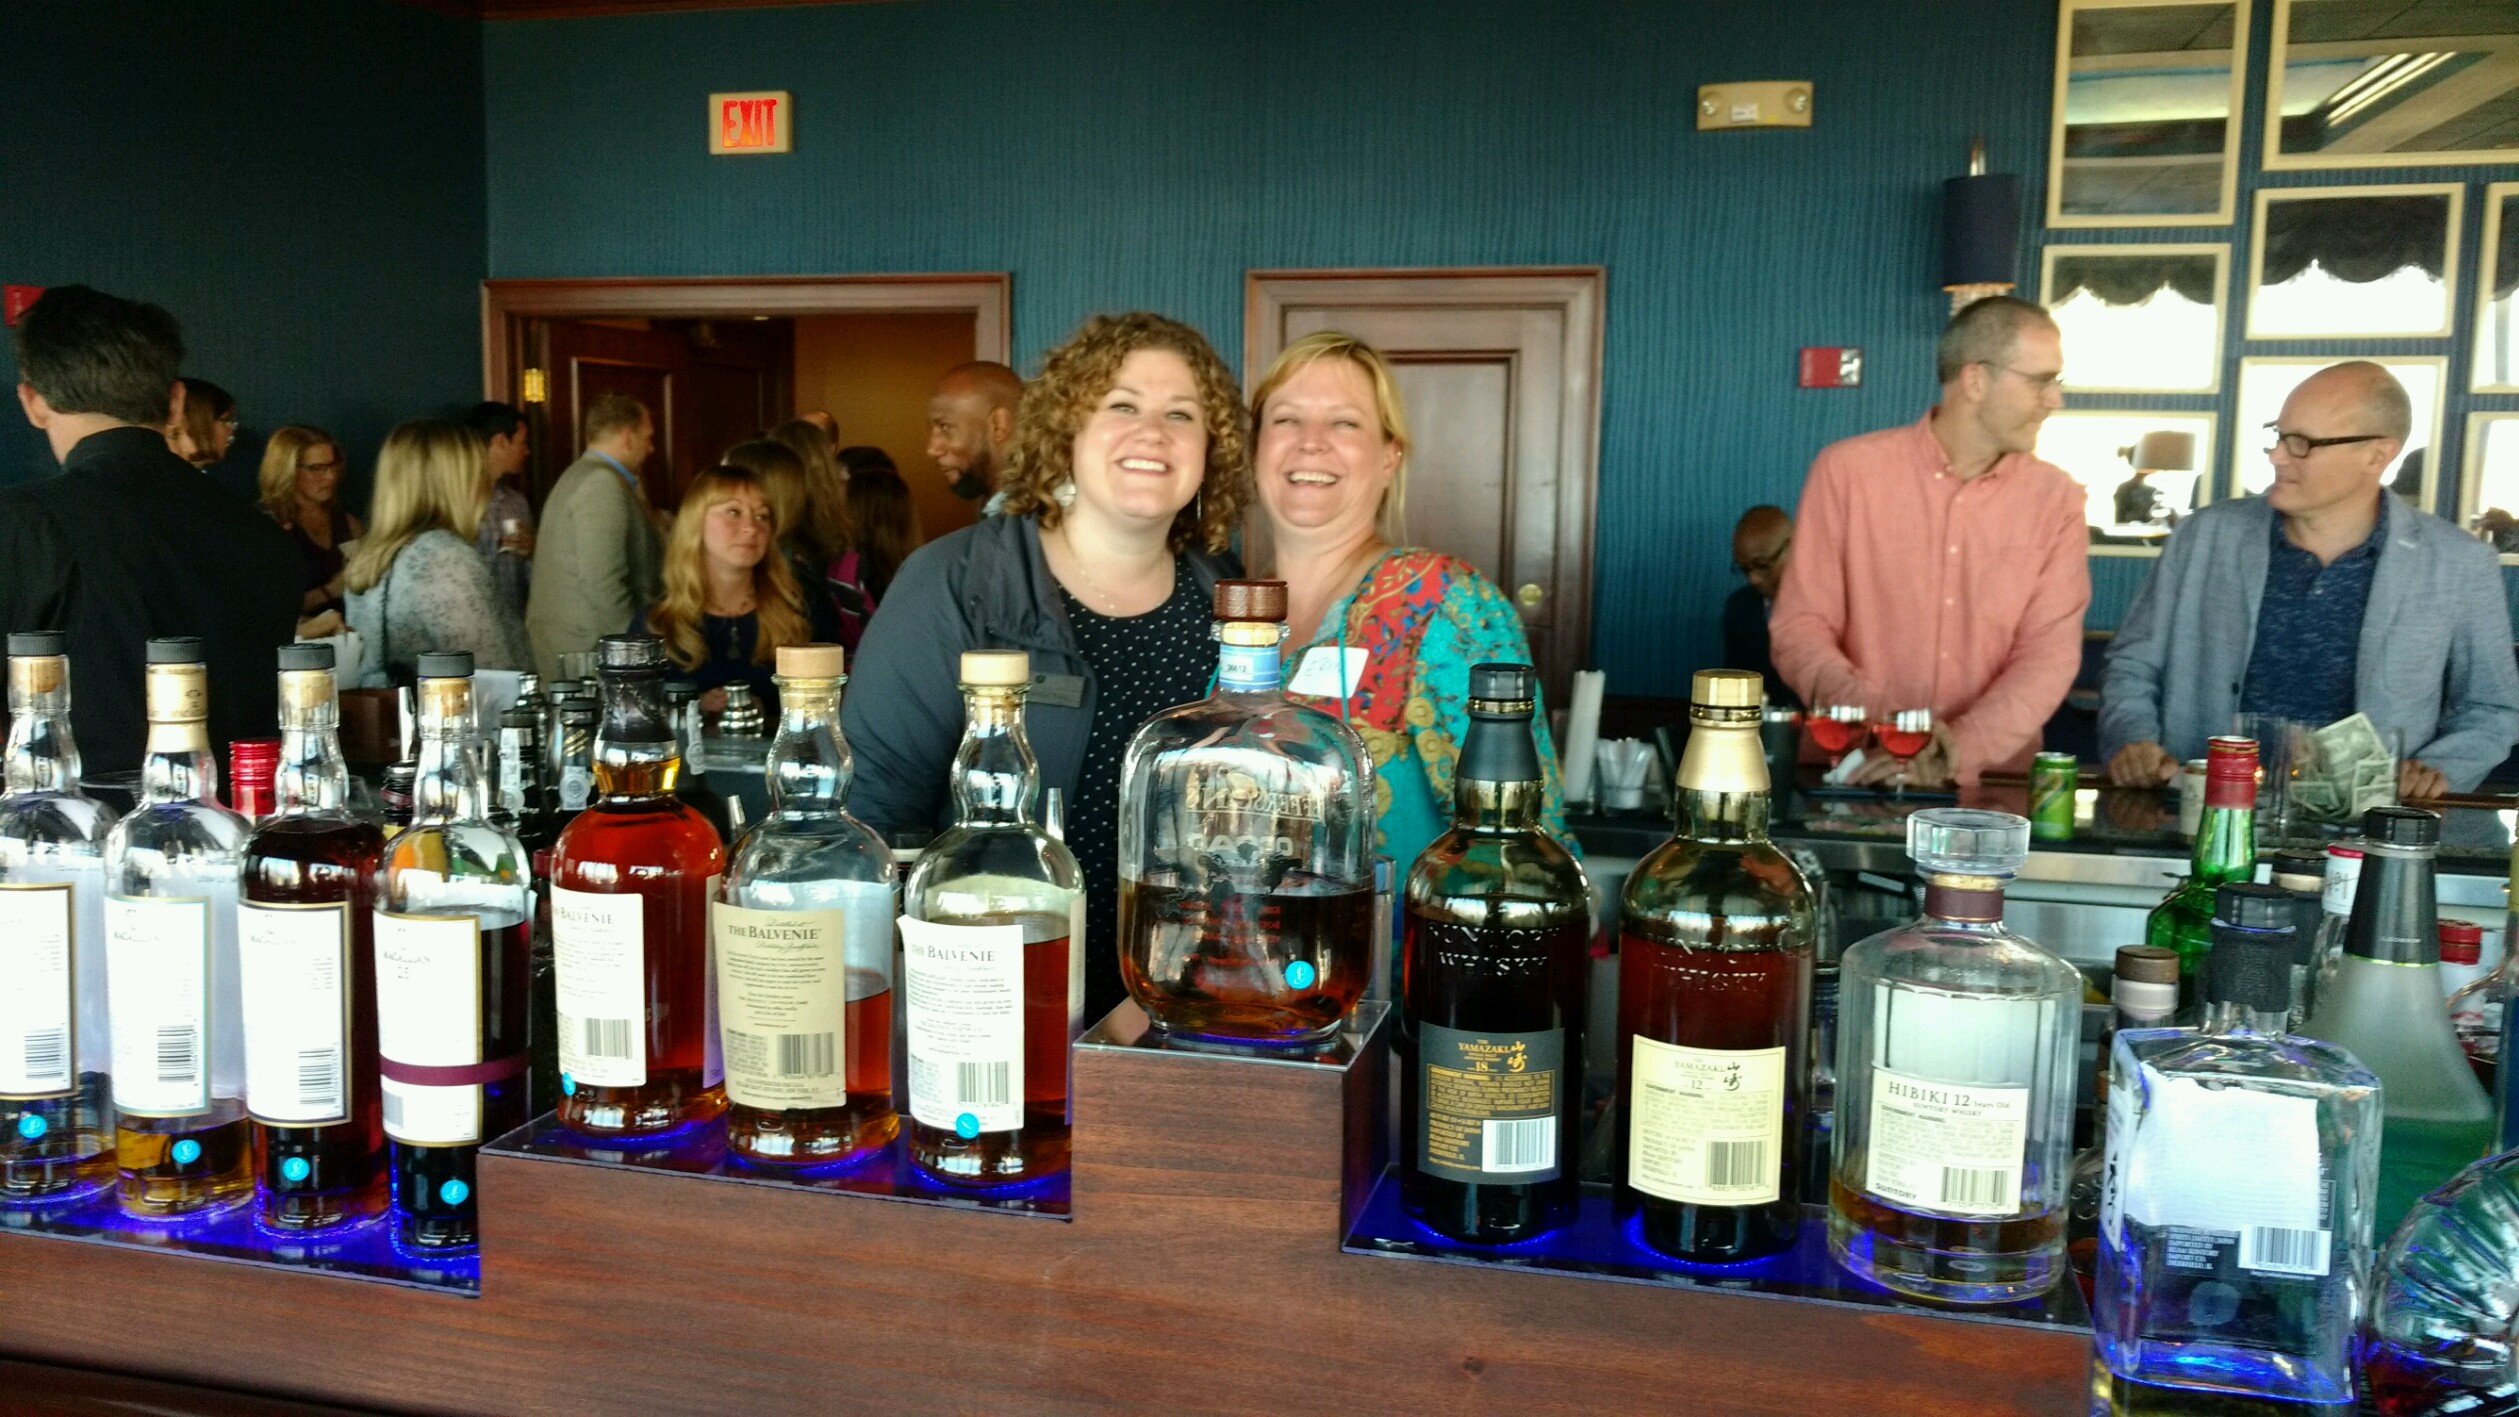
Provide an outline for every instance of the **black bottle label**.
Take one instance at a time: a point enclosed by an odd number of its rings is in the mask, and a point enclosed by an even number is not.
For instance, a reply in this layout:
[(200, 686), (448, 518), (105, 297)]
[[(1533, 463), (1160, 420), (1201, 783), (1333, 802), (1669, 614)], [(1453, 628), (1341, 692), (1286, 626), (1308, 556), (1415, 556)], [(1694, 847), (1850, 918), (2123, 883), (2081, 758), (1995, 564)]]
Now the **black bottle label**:
[(1565, 1039), (1562, 1029), (1516, 1033), (1488, 1033), (1458, 1030), (1428, 1023), (1419, 1025), (1420, 1110), (1415, 1129), (1418, 1166), (1429, 1175), (1465, 1182), (1535, 1182), (1560, 1176), (1559, 1094)]

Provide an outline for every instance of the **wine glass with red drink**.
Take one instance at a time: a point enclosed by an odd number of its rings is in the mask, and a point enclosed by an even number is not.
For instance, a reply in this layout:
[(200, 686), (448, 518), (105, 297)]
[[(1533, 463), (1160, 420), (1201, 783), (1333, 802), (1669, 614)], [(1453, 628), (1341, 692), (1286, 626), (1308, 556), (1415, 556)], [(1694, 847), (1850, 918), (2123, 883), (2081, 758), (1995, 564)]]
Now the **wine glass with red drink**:
[(1888, 720), (1873, 726), (1874, 742), (1898, 762), (1900, 770), (1893, 788), (1893, 795), (1903, 792), (1906, 765), (1929, 745), (1932, 735), (1933, 721), (1930, 709), (1910, 709), (1895, 711)]
[(1806, 721), (1812, 740), (1828, 757), (1830, 769), (1834, 770), (1846, 755), (1863, 744), (1869, 733), (1866, 708), (1856, 705), (1814, 705)]

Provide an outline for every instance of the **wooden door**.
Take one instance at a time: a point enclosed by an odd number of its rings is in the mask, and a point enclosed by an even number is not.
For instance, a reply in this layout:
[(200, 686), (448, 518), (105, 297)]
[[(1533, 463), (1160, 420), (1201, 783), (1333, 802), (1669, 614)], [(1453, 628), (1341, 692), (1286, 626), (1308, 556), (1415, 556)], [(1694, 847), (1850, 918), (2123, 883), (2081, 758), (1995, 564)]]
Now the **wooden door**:
[(584, 321), (549, 321), (541, 333), (545, 346), (543, 367), (550, 371), (550, 415), (537, 440), (536, 500), (547, 494), (552, 482), (584, 451), (584, 414), (597, 397), (607, 393), (623, 393), (641, 402), (656, 420), (654, 452), (636, 472), (653, 507), (669, 511), (679, 499), (673, 456), (676, 446), (676, 404), (688, 367), (687, 349), (681, 335), (642, 327), (646, 322), (607, 324)]
[[(1319, 330), (1339, 329), (1375, 345), (1394, 365), (1413, 442), (1404, 510), (1407, 541), (1462, 557), (1514, 597), (1552, 704), (1565, 704), (1572, 672), (1588, 663), (1603, 273), (1593, 268), (1543, 271), (1253, 272), (1247, 284), (1245, 378), (1255, 384), (1286, 343)], [(1264, 517), (1254, 516), (1253, 563), (1267, 559)]]

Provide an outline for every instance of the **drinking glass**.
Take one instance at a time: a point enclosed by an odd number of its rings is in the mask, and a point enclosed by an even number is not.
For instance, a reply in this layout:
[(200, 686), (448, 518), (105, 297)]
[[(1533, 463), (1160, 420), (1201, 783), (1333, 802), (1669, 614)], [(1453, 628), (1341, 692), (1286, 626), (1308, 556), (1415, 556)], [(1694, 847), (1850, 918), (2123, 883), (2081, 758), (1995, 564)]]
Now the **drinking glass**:
[(1859, 705), (1814, 705), (1806, 721), (1812, 740), (1828, 757), (1830, 769), (1834, 770), (1850, 752), (1863, 745), (1869, 733), (1867, 709)]
[(1899, 763), (1900, 772), (1893, 785), (1893, 795), (1903, 794), (1906, 765), (1931, 742), (1933, 723), (1930, 709), (1896, 710), (1887, 720), (1871, 725), (1873, 740)]

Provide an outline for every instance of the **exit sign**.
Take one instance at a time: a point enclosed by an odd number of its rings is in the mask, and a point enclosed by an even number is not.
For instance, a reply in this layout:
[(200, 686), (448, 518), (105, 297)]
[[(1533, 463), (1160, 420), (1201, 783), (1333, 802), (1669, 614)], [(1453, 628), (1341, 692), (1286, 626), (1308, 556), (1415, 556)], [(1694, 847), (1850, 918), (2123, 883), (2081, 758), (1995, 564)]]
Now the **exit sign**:
[(791, 149), (792, 111), (791, 96), (786, 90), (711, 94), (709, 151), (713, 155), (788, 153)]

